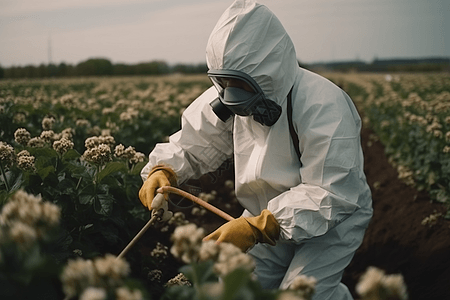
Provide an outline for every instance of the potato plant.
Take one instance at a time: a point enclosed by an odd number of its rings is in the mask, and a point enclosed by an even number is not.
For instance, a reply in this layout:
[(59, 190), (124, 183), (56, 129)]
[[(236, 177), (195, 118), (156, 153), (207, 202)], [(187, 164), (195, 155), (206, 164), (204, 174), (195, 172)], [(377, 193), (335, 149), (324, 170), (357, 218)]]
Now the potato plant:
[[(186, 219), (186, 215), (207, 220), (205, 209), (173, 202), (174, 216), (167, 222), (154, 225), (124, 258), (116, 259), (118, 255), (150, 218), (150, 212), (139, 203), (138, 194), (142, 181), (139, 174), (155, 144), (165, 140), (180, 127), (180, 115), (186, 106), (211, 85), (206, 76), (168, 76), (163, 77), (94, 78), (0, 81), (0, 299), (7, 299), (71, 299), (310, 299), (314, 292), (315, 279), (300, 276), (288, 291), (262, 290), (251, 274), (253, 266), (251, 258), (230, 244), (201, 243), (205, 230)], [(364, 90), (366, 117), (374, 124), (377, 118), (382, 121), (399, 122), (393, 115), (392, 107), (386, 110), (386, 116), (368, 104), (382, 102), (387, 106), (392, 100), (374, 100), (381, 95), (367, 97), (371, 93), (387, 91), (386, 81), (365, 81), (363, 87), (371, 86), (372, 90)], [(232, 181), (226, 180), (222, 191), (205, 191), (189, 185), (187, 190), (210, 202), (223, 196), (230, 200), (224, 205), (228, 211), (236, 204)], [(430, 129), (438, 142), (434, 149), (442, 150), (442, 139), (447, 138), (448, 124), (442, 121), (443, 112), (439, 117), (439, 125)], [(445, 185), (444, 171), (434, 171), (434, 186)], [(395, 93), (403, 95), (396, 85), (389, 83), (389, 95)], [(448, 154), (441, 150), (434, 159), (448, 160)], [(210, 174), (209, 183), (217, 183), (217, 175)], [(411, 159), (398, 163), (412, 168)], [(448, 81), (443, 80), (442, 93), (448, 86)], [(402, 121), (402, 125), (411, 123), (411, 117)], [(391, 123), (379, 129), (393, 128)], [(396, 105), (396, 109), (413, 106)], [(438, 137), (435, 132), (441, 130), (443, 135)], [(445, 104), (445, 94), (439, 94)], [(428, 96), (418, 93), (423, 100)], [(402, 130), (408, 129), (394, 124)]]
[[(364, 116), (365, 125), (372, 128), (385, 147), (386, 153), (399, 172), (399, 177), (419, 190), (425, 190), (429, 192), (432, 198), (450, 208), (450, 76), (446, 73), (438, 73), (436, 74), (403, 74), (393, 75), (371, 74), (330, 74), (330, 78), (344, 88), (357, 103)], [(446, 217), (450, 217), (450, 210)]]

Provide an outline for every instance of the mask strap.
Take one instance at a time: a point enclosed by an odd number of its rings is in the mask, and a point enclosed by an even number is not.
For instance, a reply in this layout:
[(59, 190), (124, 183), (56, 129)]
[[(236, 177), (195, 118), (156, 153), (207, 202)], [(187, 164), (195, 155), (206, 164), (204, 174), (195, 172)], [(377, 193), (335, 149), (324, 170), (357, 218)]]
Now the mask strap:
[(288, 94), (287, 109), (289, 127), (290, 133), (294, 146), (297, 155), (300, 162), (301, 164), (301, 153), (299, 147), (299, 141), (298, 136), (294, 128), (292, 118), (293, 111), (292, 110), (292, 93), (293, 87), (292, 87)]

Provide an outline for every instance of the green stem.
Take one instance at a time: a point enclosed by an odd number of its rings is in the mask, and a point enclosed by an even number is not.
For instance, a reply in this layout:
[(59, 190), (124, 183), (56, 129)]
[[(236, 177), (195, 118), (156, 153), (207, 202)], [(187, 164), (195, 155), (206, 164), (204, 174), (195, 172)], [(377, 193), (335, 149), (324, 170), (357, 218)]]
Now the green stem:
[(82, 180), (82, 177), (80, 177), (77, 184), (76, 189), (77, 191)]
[(98, 182), (98, 178), (101, 168), (101, 166), (97, 166), (96, 169), (95, 180), (94, 185), (97, 186)]
[(191, 264), (191, 266), (193, 269), (193, 285), (197, 292), (197, 297), (198, 295), (199, 299), (204, 299), (204, 297), (203, 293), (204, 293), (201, 288), (201, 283), (199, 279), (198, 268), (197, 264), (195, 262)]
[(55, 168), (55, 173), (57, 173), (58, 162), (60, 157), (59, 154), (57, 159), (56, 157)]
[(7, 179), (6, 176), (3, 166), (3, 165), (0, 161), (0, 167), (2, 175), (4, 179), (7, 192), (11, 191), (10, 190), (10, 187)]

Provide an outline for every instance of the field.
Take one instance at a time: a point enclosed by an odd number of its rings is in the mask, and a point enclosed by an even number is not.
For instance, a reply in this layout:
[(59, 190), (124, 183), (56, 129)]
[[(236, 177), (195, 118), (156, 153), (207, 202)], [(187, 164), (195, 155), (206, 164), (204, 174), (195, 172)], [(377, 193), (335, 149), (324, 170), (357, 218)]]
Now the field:
[[(155, 143), (165, 140), (180, 127), (179, 117), (184, 108), (210, 85), (206, 76), (173, 76), (162, 77), (78, 78), (64, 79), (0, 81), (0, 154), (1, 162), (0, 191), (0, 294), (2, 299), (18, 299), (40, 294), (42, 299), (62, 299), (65, 295), (74, 299), (87, 299), (96, 293), (106, 299), (194, 299), (200, 295), (206, 299), (230, 299), (249, 294), (258, 299), (282, 299), (281, 291), (262, 291), (251, 282), (248, 269), (229, 270), (223, 267), (233, 261), (243, 262), (247, 259), (234, 252), (223, 262), (217, 257), (197, 264), (194, 258), (199, 250), (199, 236), (215, 229), (225, 221), (179, 197), (172, 196), (169, 208), (176, 214), (166, 223), (152, 227), (119, 264), (114, 259), (151, 217), (140, 203), (137, 194), (142, 182), (139, 173)], [(333, 74), (323, 74), (348, 92), (357, 105), (363, 120), (362, 142), (365, 155), (365, 171), (373, 193), (374, 216), (361, 247), (342, 278), (357, 299), (365, 299), (357, 286), (367, 269), (373, 265), (389, 274), (401, 274), (411, 299), (449, 299), (450, 263), (447, 257), (450, 246), (450, 226), (448, 208), (450, 200), (450, 76), (446, 74)], [(231, 162), (226, 162), (217, 171), (187, 183), (181, 188), (199, 196), (237, 218), (242, 210), (233, 194), (233, 171)], [(187, 223), (191, 239), (184, 237), (177, 241), (177, 228), (186, 228)], [(210, 278), (224, 277), (224, 285), (212, 284)], [(179, 275), (179, 267), (194, 286)]]

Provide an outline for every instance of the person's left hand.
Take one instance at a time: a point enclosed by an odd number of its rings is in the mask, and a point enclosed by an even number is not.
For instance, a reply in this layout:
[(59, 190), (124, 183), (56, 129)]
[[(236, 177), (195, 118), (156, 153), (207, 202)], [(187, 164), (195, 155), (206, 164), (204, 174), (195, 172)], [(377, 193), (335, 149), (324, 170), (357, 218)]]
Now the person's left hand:
[(275, 241), (278, 237), (280, 231), (279, 224), (268, 209), (263, 210), (259, 216), (246, 218), (240, 217), (234, 220), (228, 222), (209, 235), (204, 238), (203, 241), (211, 240), (216, 240), (216, 243), (227, 242), (233, 244), (245, 252), (257, 242), (268, 243), (275, 246)]

